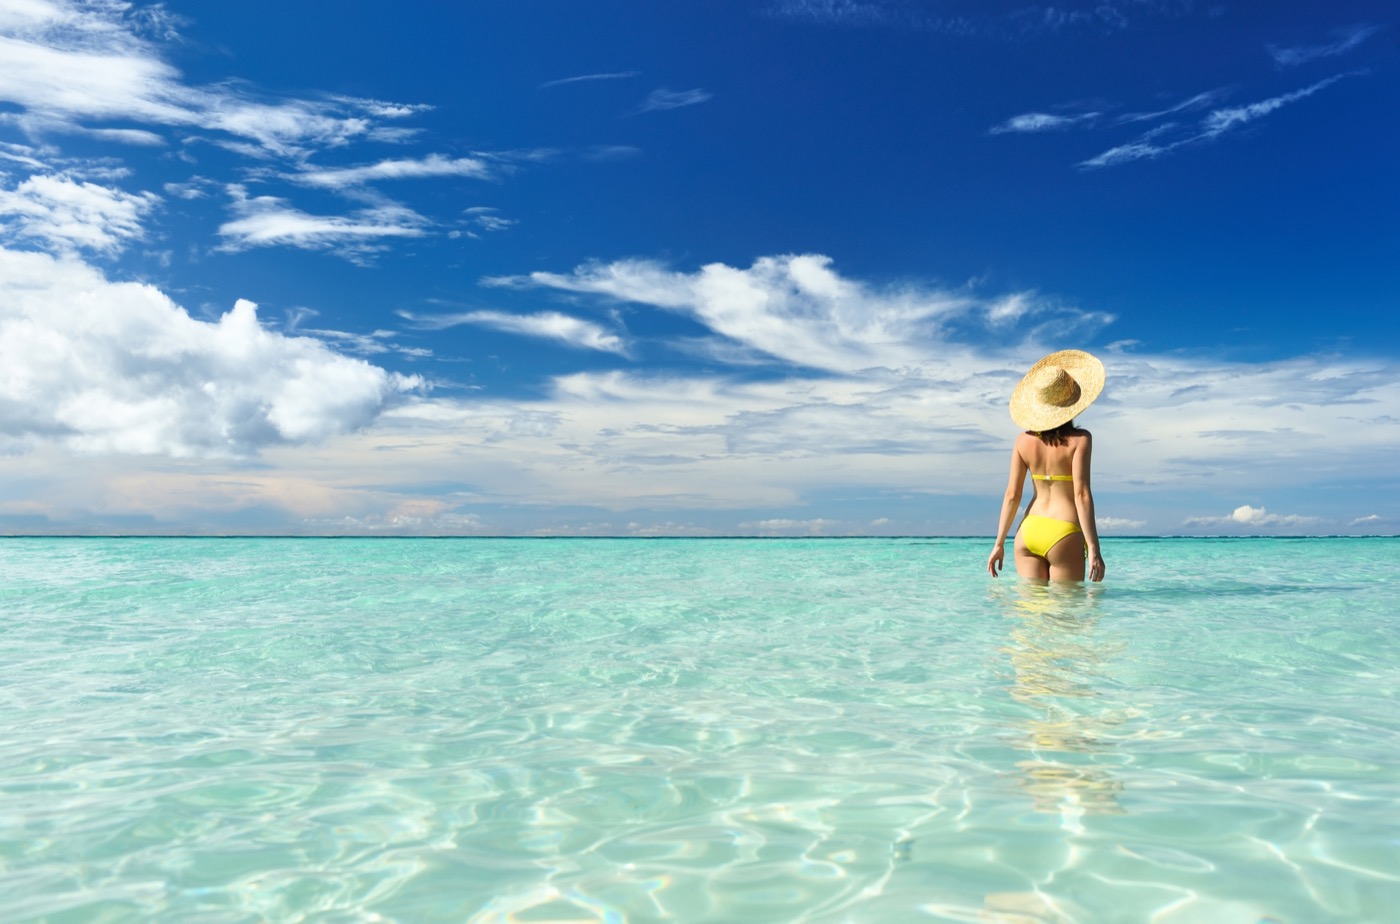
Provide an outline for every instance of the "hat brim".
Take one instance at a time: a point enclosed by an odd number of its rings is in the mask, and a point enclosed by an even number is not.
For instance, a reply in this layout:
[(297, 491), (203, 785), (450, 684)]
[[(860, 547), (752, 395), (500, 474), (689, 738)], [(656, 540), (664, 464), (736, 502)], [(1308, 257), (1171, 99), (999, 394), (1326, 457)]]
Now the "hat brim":
[[(1025, 431), (1043, 432), (1067, 423), (1089, 406), (1101, 393), (1106, 378), (1102, 362), (1089, 353), (1078, 350), (1065, 350), (1047, 355), (1032, 366), (1013, 391), (1010, 401), (1010, 411), (1013, 421)], [(1070, 405), (1055, 405), (1042, 401), (1032, 383), (1037, 373), (1049, 366), (1057, 366), (1064, 369), (1075, 381), (1080, 390), (1079, 399)]]

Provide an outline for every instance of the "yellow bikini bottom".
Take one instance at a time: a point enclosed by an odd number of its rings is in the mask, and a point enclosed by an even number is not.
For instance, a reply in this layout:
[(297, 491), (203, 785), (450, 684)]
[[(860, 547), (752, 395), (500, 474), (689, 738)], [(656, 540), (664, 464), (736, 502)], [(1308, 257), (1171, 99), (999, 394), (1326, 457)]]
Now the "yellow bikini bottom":
[(1020, 532), (1027, 550), (1039, 557), (1044, 557), (1052, 547), (1067, 536), (1083, 532), (1076, 523), (1035, 515), (1028, 515), (1021, 521)]

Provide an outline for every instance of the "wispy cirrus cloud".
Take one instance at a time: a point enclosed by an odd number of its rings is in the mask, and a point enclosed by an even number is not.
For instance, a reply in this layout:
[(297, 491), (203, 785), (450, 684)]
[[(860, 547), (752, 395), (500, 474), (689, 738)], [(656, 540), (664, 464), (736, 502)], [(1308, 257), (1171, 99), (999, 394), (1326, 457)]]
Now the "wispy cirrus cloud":
[[(2, 118), (30, 133), (103, 133), (109, 140), (150, 145), (161, 140), (151, 127), (216, 132), (214, 140), (254, 156), (297, 157), (358, 138), (374, 138), (381, 127), (377, 120), (401, 118), (423, 108), (341, 96), (316, 99), (258, 97), (244, 84), (191, 85), (162, 56), (151, 36), (169, 41), (177, 19), (142, 14), (123, 3), (85, 3), (72, 0), (30, 0), (7, 5), (0, 21), (0, 100), (17, 107)], [(101, 124), (111, 119), (127, 124), (117, 127)], [(146, 128), (130, 128), (132, 121)]]
[(888, 0), (777, 0), (769, 4), (766, 11), (772, 17), (839, 26), (889, 26), (926, 27), (926, 20), (905, 4), (893, 3)]
[(1073, 115), (1063, 115), (1035, 112), (1014, 116), (1004, 122), (992, 127), (988, 133), (993, 135), (1012, 133), (1034, 133), (1063, 130), (1075, 127), (1093, 124), (1101, 117), (1099, 112), (1090, 112)]
[(640, 71), (630, 70), (630, 71), (587, 74), (548, 81), (540, 85), (540, 90), (573, 84), (628, 79), (640, 76)]
[(420, 237), (427, 233), (428, 219), (402, 206), (387, 204), (359, 210), (344, 216), (312, 215), (295, 208), (281, 198), (270, 196), (249, 197), (245, 189), (237, 184), (228, 186), (234, 218), (219, 227), (218, 232), (223, 239), (222, 250), (233, 252), (264, 246), (290, 246), (302, 249), (330, 251), (353, 261), (362, 262), (383, 249), (383, 242), (390, 239)]
[(477, 310), (471, 312), (437, 315), (424, 315), (400, 310), (398, 314), (417, 328), (427, 330), (441, 330), (462, 325), (472, 325), (520, 335), (553, 340), (571, 347), (628, 355), (628, 347), (623, 338), (592, 322), (553, 311), (528, 314), (520, 314), (491, 310)]
[(1289, 67), (1304, 64), (1315, 60), (1340, 56), (1353, 50), (1379, 31), (1379, 26), (1365, 24), (1357, 24), (1338, 30), (1334, 33), (1336, 37), (1333, 41), (1321, 44), (1288, 47), (1273, 45), (1268, 45), (1268, 51), (1278, 65)]
[(328, 167), (320, 168), (308, 165), (295, 172), (286, 174), (285, 178), (297, 184), (324, 188), (339, 189), (358, 187), (375, 181), (446, 177), (451, 176), (485, 179), (493, 175), (493, 167), (486, 159), (478, 157), (466, 157), (450, 158), (436, 153), (420, 158), (406, 158), (388, 159), (371, 164), (345, 167)]
[[(1270, 114), (1292, 103), (1305, 99), (1350, 75), (1337, 74), (1297, 90), (1240, 106), (1217, 106), (1194, 122), (1165, 121), (1148, 129), (1130, 141), (1117, 145), (1079, 163), (1080, 169), (1094, 169), (1118, 165), (1144, 159), (1154, 159), (1184, 147), (1214, 139)], [(1166, 109), (1127, 113), (1111, 118), (1099, 110), (1067, 114), (1033, 112), (1014, 116), (988, 130), (990, 135), (1031, 134), (1072, 129), (1088, 129), (1158, 121), (1184, 112), (1199, 111), (1218, 103), (1225, 95), (1225, 90), (1212, 90), (1196, 94)]]
[(465, 233), (473, 237), (479, 237), (479, 232), (495, 233), (505, 231), (517, 224), (516, 220), (500, 216), (497, 208), (485, 206), (474, 206), (463, 210), (464, 220), (470, 229)]
[(637, 110), (638, 114), (659, 111), (663, 111), (695, 105), (706, 102), (713, 98), (713, 94), (703, 89), (694, 89), (683, 91), (671, 91), (663, 88), (652, 91)]
[(772, 0), (763, 9), (766, 15), (779, 19), (840, 27), (884, 27), (969, 36), (1014, 37), (1086, 28), (1113, 31), (1123, 30), (1147, 19), (1188, 15), (1192, 10), (1191, 0), (1105, 0), (1076, 7), (1061, 3), (1035, 3), (1019, 4), (1008, 10), (973, 3), (969, 12), (956, 13), (944, 11), (947, 5), (922, 4), (911, 0)]
[(1340, 73), (1295, 91), (1241, 106), (1222, 107), (1210, 111), (1195, 124), (1187, 125), (1168, 123), (1157, 127), (1129, 142), (1116, 146), (1078, 164), (1082, 169), (1094, 169), (1117, 165), (1143, 159), (1154, 159), (1186, 146), (1212, 140), (1272, 113), (1292, 103), (1305, 99), (1348, 76)]
[[(973, 324), (1000, 327), (1013, 320), (1028, 319), (1034, 332), (1034, 316), (1051, 318), (1062, 333), (1075, 327), (1087, 333), (1110, 320), (1102, 315), (1051, 306), (1027, 292), (985, 300), (969, 292), (919, 285), (875, 289), (836, 273), (828, 256), (815, 254), (762, 257), (745, 269), (714, 262), (688, 274), (652, 260), (626, 260), (581, 266), (567, 274), (538, 272), (525, 276), (488, 278), (487, 285), (542, 288), (594, 295), (686, 314), (741, 350), (729, 356), (739, 364), (751, 363), (755, 354), (801, 367), (847, 372), (875, 367), (896, 368), (916, 365), (934, 358), (956, 324)], [(713, 360), (726, 361), (725, 349), (704, 349)]]
[(570, 274), (537, 272), (528, 276), (486, 280), (494, 284), (542, 287), (570, 292), (589, 293), (689, 314), (718, 334), (773, 357), (808, 367), (843, 370), (875, 365), (903, 365), (919, 361), (919, 353), (906, 345), (914, 334), (934, 326), (939, 318), (968, 309), (970, 300), (946, 293), (926, 294), (905, 291), (876, 296), (831, 270), (829, 258), (817, 255), (760, 258), (747, 270), (711, 263), (695, 273), (678, 273), (655, 261), (633, 260), (580, 267)]
[(1168, 108), (1152, 111), (1126, 113), (1111, 117), (1106, 113), (1096, 110), (1073, 113), (1057, 113), (1031, 112), (1014, 116), (988, 130), (990, 134), (1027, 134), (1074, 129), (1085, 129), (1108, 125), (1115, 126), (1134, 123), (1155, 121), (1182, 112), (1204, 109), (1224, 96), (1224, 90), (1213, 90), (1197, 94)]
[(1113, 124), (1118, 125), (1152, 121), (1184, 111), (1194, 111), (1206, 108), (1224, 97), (1225, 90), (1212, 90), (1197, 94), (1177, 104), (1161, 110), (1142, 112), (1127, 113), (1117, 117), (1113, 120)]

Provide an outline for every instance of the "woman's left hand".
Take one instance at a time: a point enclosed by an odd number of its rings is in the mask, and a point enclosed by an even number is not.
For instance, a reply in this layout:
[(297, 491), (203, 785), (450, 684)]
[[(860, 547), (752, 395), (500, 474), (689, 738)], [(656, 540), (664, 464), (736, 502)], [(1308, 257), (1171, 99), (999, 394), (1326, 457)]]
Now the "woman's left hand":
[(988, 573), (993, 577), (997, 577), (1000, 569), (1002, 568), (1004, 560), (1004, 544), (998, 544), (993, 550), (989, 556), (987, 564)]
[(1088, 572), (1089, 579), (1094, 582), (1102, 581), (1105, 575), (1106, 569), (1103, 559), (1099, 555), (1095, 554), (1090, 557)]

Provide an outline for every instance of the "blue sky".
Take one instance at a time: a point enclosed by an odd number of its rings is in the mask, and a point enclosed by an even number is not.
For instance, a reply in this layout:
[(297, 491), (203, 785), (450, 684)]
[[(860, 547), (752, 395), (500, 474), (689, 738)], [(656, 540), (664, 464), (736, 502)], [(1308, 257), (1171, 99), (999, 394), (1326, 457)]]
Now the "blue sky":
[(1276, 4), (1140, 0), (1069, 3), (876, 0), (390, 4), (7, 1), (0, 5), (0, 530), (8, 532), (737, 535), (991, 534), (1014, 430), (1005, 403), (1022, 370), (1051, 349), (1088, 348), (1108, 366), (1106, 393), (1080, 421), (1096, 433), (1095, 490), (1106, 535), (1386, 533), (1400, 526), (1393, 458), (1400, 447), (1400, 127), (1400, 17), (1393, 3)]

